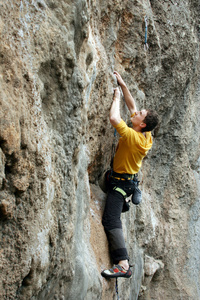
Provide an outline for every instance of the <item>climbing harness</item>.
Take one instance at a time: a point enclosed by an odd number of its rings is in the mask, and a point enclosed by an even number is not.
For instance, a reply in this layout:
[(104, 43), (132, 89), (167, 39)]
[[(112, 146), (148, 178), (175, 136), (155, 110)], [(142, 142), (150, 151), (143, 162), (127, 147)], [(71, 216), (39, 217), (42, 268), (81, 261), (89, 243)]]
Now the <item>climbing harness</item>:
[(127, 193), (122, 189), (116, 186), (113, 188), (113, 190), (118, 192), (123, 195), (124, 199), (125, 198), (127, 197)]
[(118, 286), (118, 281), (116, 276), (116, 282), (115, 286), (117, 298), (117, 300), (119, 300)]
[(118, 173), (113, 171), (111, 175), (113, 175), (111, 176), (117, 179), (132, 180), (137, 180), (138, 175), (136, 174), (119, 173)]
[(147, 43), (147, 36), (148, 24), (148, 20), (146, 15), (144, 19), (145, 21), (145, 37), (144, 46), (144, 50), (147, 51), (149, 47)]

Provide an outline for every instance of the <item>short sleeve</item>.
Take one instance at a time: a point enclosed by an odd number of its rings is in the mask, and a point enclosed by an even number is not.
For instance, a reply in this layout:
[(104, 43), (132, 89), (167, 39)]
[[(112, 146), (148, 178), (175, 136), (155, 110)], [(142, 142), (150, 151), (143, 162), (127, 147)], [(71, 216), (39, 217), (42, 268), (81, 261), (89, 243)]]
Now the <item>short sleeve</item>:
[(119, 134), (121, 135), (119, 136), (126, 137), (130, 134), (130, 130), (131, 130), (123, 120), (121, 120), (119, 124), (118, 122), (118, 124), (114, 126)]

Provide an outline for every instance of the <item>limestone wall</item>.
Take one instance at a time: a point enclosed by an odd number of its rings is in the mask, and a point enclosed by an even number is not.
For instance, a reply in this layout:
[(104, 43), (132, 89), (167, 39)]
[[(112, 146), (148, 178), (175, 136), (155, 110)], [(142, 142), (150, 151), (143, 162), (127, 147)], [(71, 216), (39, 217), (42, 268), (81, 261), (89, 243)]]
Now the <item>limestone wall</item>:
[[(119, 279), (119, 292), (121, 299), (142, 299), (195, 300), (200, 298), (199, 278), (200, 228), (199, 212), (200, 208), (200, 162), (199, 158), (200, 72), (199, 46), (200, 36), (200, 9), (198, 0), (124, 0), (18, 0), (0, 2), (0, 203), (0, 267), (0, 299), (76, 300), (115, 299), (115, 281), (102, 279), (100, 271), (110, 265), (107, 242), (101, 223), (101, 218), (106, 196), (99, 187), (99, 179), (110, 163), (113, 131), (108, 119), (115, 81), (112, 74), (116, 69), (127, 83), (139, 107), (155, 108), (161, 116), (161, 124), (155, 135), (153, 148), (144, 161), (140, 176), (143, 200), (140, 206), (131, 208), (122, 218), (127, 245), (131, 261), (134, 265), (132, 279)], [(145, 15), (148, 19), (148, 51), (144, 51)], [(129, 114), (122, 100), (122, 116), (128, 122)]]

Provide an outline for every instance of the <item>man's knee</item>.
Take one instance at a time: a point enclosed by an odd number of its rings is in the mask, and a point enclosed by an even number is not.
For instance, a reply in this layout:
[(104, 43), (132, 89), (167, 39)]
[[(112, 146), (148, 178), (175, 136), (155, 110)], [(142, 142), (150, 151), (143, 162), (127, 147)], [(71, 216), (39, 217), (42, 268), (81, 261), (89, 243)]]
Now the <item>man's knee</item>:
[(114, 218), (110, 216), (106, 217), (103, 217), (102, 220), (102, 225), (104, 226), (104, 230), (107, 231), (117, 228), (122, 228), (122, 224), (120, 219)]

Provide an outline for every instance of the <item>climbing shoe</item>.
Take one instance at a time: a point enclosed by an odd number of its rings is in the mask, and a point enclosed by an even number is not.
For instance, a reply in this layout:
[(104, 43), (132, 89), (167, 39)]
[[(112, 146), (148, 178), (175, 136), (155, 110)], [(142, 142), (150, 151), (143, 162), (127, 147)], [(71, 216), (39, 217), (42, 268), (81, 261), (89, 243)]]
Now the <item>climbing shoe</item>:
[(140, 190), (136, 185), (135, 188), (131, 198), (133, 204), (137, 205), (141, 202), (142, 198), (142, 194)]
[(115, 265), (110, 269), (105, 270), (101, 272), (101, 275), (106, 278), (114, 278), (119, 277), (130, 278), (132, 275), (132, 271), (130, 269), (130, 265), (128, 270), (126, 270), (121, 266), (117, 264), (118, 265)]

